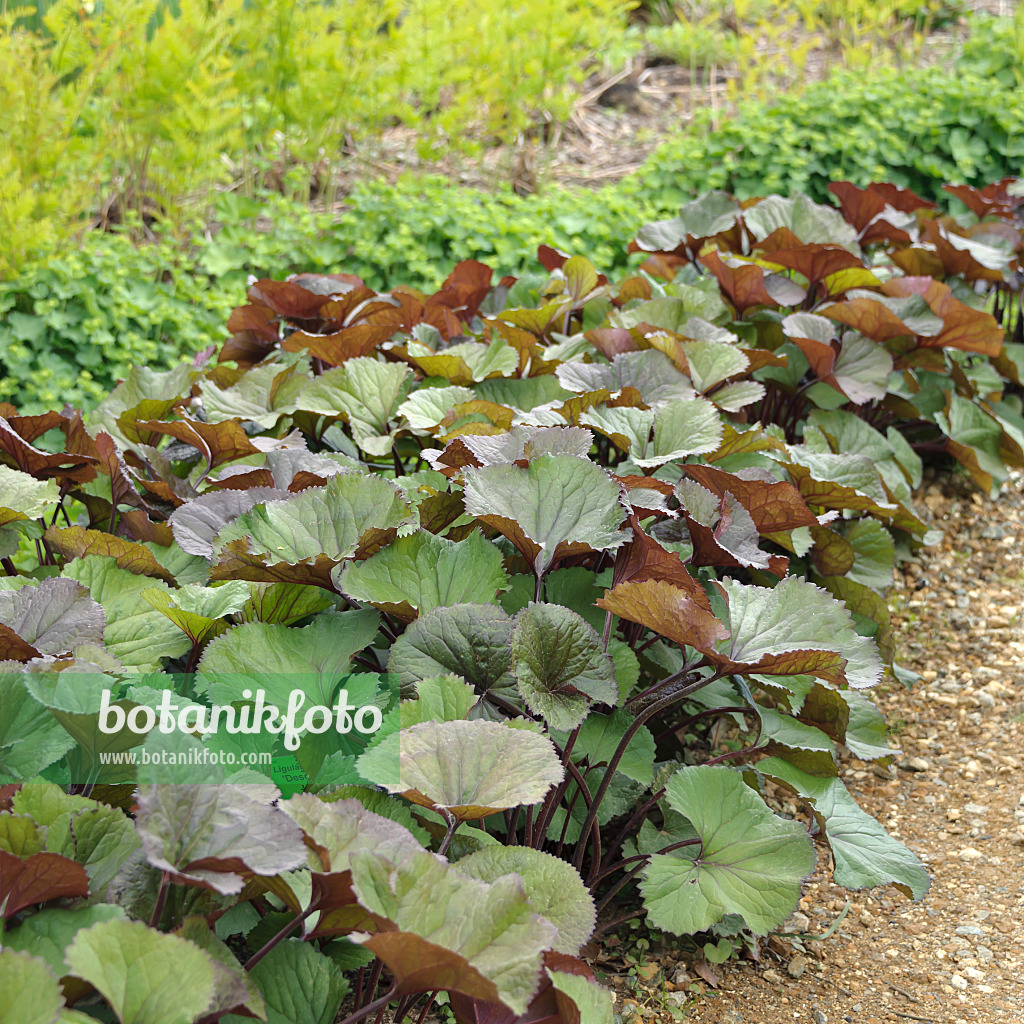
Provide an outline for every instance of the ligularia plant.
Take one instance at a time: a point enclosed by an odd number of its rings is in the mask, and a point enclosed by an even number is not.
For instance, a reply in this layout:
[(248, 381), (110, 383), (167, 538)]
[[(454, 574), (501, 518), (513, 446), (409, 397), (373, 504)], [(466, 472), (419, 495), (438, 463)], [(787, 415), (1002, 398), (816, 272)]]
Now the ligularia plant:
[[(933, 541), (912, 505), (923, 454), (942, 448), (989, 488), (1024, 459), (1024, 418), (1004, 387), (1024, 361), (983, 305), (990, 291), (1004, 320), (1019, 280), (1020, 233), (1008, 220), (1014, 197), (1005, 184), (975, 196), (977, 222), (963, 227), (899, 188), (836, 186), (842, 214), (798, 197), (745, 204), (713, 193), (637, 236), (645, 265), (615, 286), (583, 258), (540, 248), (546, 279), (493, 284), (489, 267), (462, 262), (437, 293), (375, 292), (347, 274), (255, 282), (219, 353), (163, 373), (139, 367), (88, 416), (70, 408), (29, 417), (0, 405), (0, 913), (0, 1016), (28, 1024), (110, 1019), (145, 1024), (257, 1020), (353, 1024), (390, 1005), (397, 1022), (444, 991), (455, 1019), (611, 1024), (611, 1002), (580, 955), (586, 944), (632, 915), (678, 937), (724, 929), (752, 944), (787, 919), (819, 860), (849, 889), (891, 885), (916, 899), (929, 887), (923, 863), (859, 808), (839, 776), (842, 752), (885, 764), (895, 755), (869, 691), (885, 676), (900, 678), (884, 596), (897, 552)], [(778, 814), (779, 792), (797, 800), (797, 817)]]

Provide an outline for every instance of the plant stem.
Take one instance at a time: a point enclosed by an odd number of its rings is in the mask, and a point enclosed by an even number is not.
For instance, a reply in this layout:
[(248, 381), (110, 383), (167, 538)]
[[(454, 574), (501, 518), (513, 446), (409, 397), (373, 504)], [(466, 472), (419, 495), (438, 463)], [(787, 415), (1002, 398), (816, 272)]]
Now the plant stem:
[(290, 921), (265, 943), (263, 947), (254, 954), (244, 965), (245, 971), (251, 971), (277, 944), (283, 940), (315, 911), (316, 905), (312, 905)]
[(625, 914), (608, 922), (595, 930), (591, 937), (592, 942), (597, 939), (608, 931), (632, 919), (643, 916), (647, 914), (646, 907), (642, 909)]
[(163, 913), (167, 900), (170, 882), (170, 874), (165, 869), (162, 873), (160, 885), (154, 907), (151, 916), (149, 924), (153, 929), (157, 928)]
[[(610, 786), (615, 772), (630, 742), (641, 727), (649, 720), (672, 705), (713, 680), (717, 677), (713, 675), (705, 679), (701, 679), (672, 693), (653, 704), (639, 714), (627, 729), (610, 760), (601, 783), (590, 807), (581, 832), (581, 838), (587, 835), (596, 821), (597, 811)], [(581, 869), (586, 845), (581, 843), (573, 862), (579, 872)], [(596, 860), (591, 867), (591, 874), (595, 873), (599, 865)]]
[(602, 875), (610, 865), (610, 860), (623, 844), (633, 831), (664, 796), (666, 790), (662, 788), (636, 809), (630, 818), (620, 831), (606, 851), (604, 857), (605, 862), (602, 866)]
[(656, 745), (673, 735), (702, 719), (729, 713), (751, 714), (752, 710), (746, 706), (728, 706), (717, 708), (709, 709), (690, 716), (684, 719), (676, 725), (665, 730), (655, 738)]
[(418, 1018), (416, 1024), (424, 1024), (425, 1021), (431, 1007), (432, 1007), (437, 995), (437, 990), (436, 990), (429, 993), (429, 997)]
[(759, 746), (745, 747), (735, 751), (730, 751), (704, 762), (701, 766), (712, 766), (731, 759), (750, 755), (763, 752), (767, 750), (767, 744)]
[(388, 1004), (394, 997), (397, 988), (397, 984), (393, 984), (383, 996), (376, 1000), (368, 1004), (342, 1020), (339, 1024), (355, 1024), (374, 1013), (386, 1008)]
[(446, 809), (442, 808), (442, 812), (448, 823), (448, 829), (437, 851), (438, 855), (444, 856), (449, 848), (455, 834), (461, 823), (462, 822)]
[[(597, 905), (596, 911), (599, 916), (618, 893), (633, 880), (646, 867), (650, 857), (649, 855), (641, 855), (621, 862), (620, 866), (637, 859), (641, 862), (632, 869), (609, 890)], [(693, 845), (703, 845), (703, 840), (696, 838), (672, 844), (661, 849), (656, 854), (665, 854), (674, 850)]]

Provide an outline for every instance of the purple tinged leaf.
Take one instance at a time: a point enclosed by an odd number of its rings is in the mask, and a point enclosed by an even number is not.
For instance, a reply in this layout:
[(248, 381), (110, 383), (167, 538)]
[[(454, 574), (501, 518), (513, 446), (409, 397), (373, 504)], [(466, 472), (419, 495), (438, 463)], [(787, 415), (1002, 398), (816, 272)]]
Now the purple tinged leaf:
[(530, 462), (528, 466), (500, 465), (465, 470), (465, 508), (468, 513), (492, 522), (515, 543), (524, 540), (536, 573), (542, 576), (561, 552), (576, 544), (583, 550), (614, 550), (629, 539), (630, 533), (619, 528), (626, 516), (618, 484), (600, 467), (572, 456), (543, 455)]
[(446, 810), (460, 820), (474, 820), (511, 807), (540, 803), (551, 787), (561, 781), (565, 773), (549, 738), (499, 722), (457, 720), (448, 722), (428, 721), (392, 735), (362, 755), (357, 763), (362, 774), (375, 770), (377, 763), (391, 756), (388, 740), (400, 749), (399, 782), (388, 780), (382, 783), (389, 792), (400, 793), (413, 802), (432, 809)]
[(213, 558), (214, 540), (224, 527), (261, 502), (290, 497), (286, 490), (267, 488), (253, 488), (249, 490), (221, 490), (198, 497), (176, 509), (169, 520), (176, 542), (186, 553), (207, 558)]
[(542, 716), (551, 729), (570, 730), (580, 725), (587, 716), (592, 702), (614, 705), (619, 701), (612, 660), (605, 652), (600, 636), (580, 615), (563, 606), (531, 603), (516, 616), (511, 637), (511, 668), (516, 677), (520, 693), (531, 711)]
[(519, 1014), (525, 1011), (538, 987), (543, 951), (550, 948), (558, 936), (554, 925), (533, 913), (518, 876), (506, 875), (489, 884), (465, 876), (439, 858), (424, 852), (395, 865), (366, 852), (357, 857), (353, 866), (353, 886), (360, 901), (380, 922), (379, 931), (354, 937), (382, 959), (394, 976), (399, 994), (422, 992), (440, 987), (485, 1001), (504, 1003)]
[(179, 882), (201, 886), (222, 894), (240, 893), (244, 879), (254, 874), (272, 876), (304, 865), (307, 853), (298, 827), (279, 809), (249, 795), (242, 787), (231, 785), (163, 785), (143, 785), (138, 796), (137, 827), (148, 862), (154, 867), (170, 872)]
[(42, 580), (36, 587), (25, 587), (17, 591), (0, 592), (0, 622), (42, 655), (58, 655), (72, 652), (77, 646), (87, 643), (103, 644), (105, 618), (102, 607), (90, 597), (87, 589), (71, 579), (50, 578)]

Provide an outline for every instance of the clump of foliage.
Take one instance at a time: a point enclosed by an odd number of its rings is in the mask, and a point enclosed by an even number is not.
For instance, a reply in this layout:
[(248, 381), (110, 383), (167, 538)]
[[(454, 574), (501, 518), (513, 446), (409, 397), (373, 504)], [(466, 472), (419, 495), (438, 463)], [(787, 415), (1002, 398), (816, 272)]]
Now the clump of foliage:
[(201, 347), (222, 341), (224, 321), (234, 304), (230, 287), (211, 286), (177, 242), (165, 236), (148, 245), (136, 246), (126, 235), (93, 233), (81, 248), (30, 265), (12, 282), (0, 282), (0, 400), (16, 400), (23, 411), (37, 414), (66, 402), (92, 407), (136, 366), (168, 366)]
[(800, 90), (815, 66), (856, 69), (913, 66), (919, 63), (930, 35), (969, 12), (960, 0), (771, 0), (679, 0), (675, 3), (644, 4), (643, 26), (633, 25), (620, 45), (630, 54), (640, 53), (672, 61), (690, 70), (690, 82), (699, 82), (702, 87), (717, 79), (726, 83), (726, 98), (730, 106), (740, 100), (767, 99), (783, 90)]
[[(977, 217), (966, 227), (894, 186), (836, 186), (844, 215), (800, 197), (743, 204), (714, 192), (637, 236), (646, 267), (614, 285), (586, 259), (541, 246), (539, 286), (463, 261), (433, 294), (400, 287), (381, 293), (349, 273), (258, 280), (228, 321), (229, 341), (166, 373), (138, 367), (87, 417), (71, 407), (30, 416), (0, 405), (0, 773), (2, 991), (26, 1024), (114, 1015), (141, 1024), (259, 1018), (328, 1024), (344, 1003), (350, 1024), (392, 1005), (399, 1020), (445, 992), (454, 1018), (610, 1023), (611, 1003), (578, 955), (588, 939), (641, 912), (653, 928), (715, 946), (717, 935), (751, 947), (788, 917), (820, 855), (850, 889), (891, 884), (916, 899), (929, 885), (923, 864), (858, 807), (839, 776), (840, 749), (885, 764), (895, 755), (869, 689), (896, 666), (884, 599), (897, 549), (931, 540), (911, 501), (923, 451), (939, 444), (984, 483), (1024, 461), (1021, 410), (1004, 394), (1024, 351), (977, 302), (995, 290), (1001, 316), (1019, 297), (1019, 181), (957, 192)], [(311, 726), (290, 750), (276, 733), (108, 734), (99, 725), (105, 699), (140, 719), (171, 696), (198, 717), (211, 705), (251, 708), (256, 683), (328, 704), (342, 685), (379, 709), (384, 725), (362, 747), (327, 747)], [(774, 792), (800, 800), (796, 820), (774, 813)], [(218, 755), (216, 767), (188, 768), (201, 751)]]
[(346, 139), (364, 142), (395, 122), (408, 127), (425, 158), (452, 151), (474, 151), (485, 141), (513, 144), (526, 132), (557, 129), (571, 112), (585, 67), (603, 41), (624, 22), (629, 0), (502, 0), (483, 9), (468, 0), (380, 0), (371, 5), (335, 2), (208, 0), (110, 0), (85, 6), (77, 0), (55, 0), (41, 15), (5, 6), (0, 18), (0, 132), (7, 142), (0, 160), (0, 276), (93, 222), (122, 223), (128, 211), (178, 224), (185, 210), (209, 199), (217, 187), (273, 180), (290, 193), (308, 200), (312, 188), (331, 197), (337, 192), (336, 170)]
[(639, 185), (648, 192), (681, 203), (707, 187), (729, 191), (743, 198), (768, 194), (805, 192), (818, 202), (827, 202), (830, 182), (848, 179), (861, 186), (883, 179), (913, 190), (930, 200), (941, 199), (943, 183), (953, 181), (979, 186), (1018, 170), (1024, 155), (1021, 143), (1024, 105), (1020, 88), (995, 82), (985, 67), (1001, 54), (1011, 54), (996, 37), (984, 63), (976, 50), (956, 62), (953, 74), (941, 67), (907, 70), (879, 68), (869, 76), (843, 69), (801, 91), (767, 100), (740, 101), (735, 114), (711, 131), (712, 113), (698, 112), (695, 129), (660, 146), (638, 173)]

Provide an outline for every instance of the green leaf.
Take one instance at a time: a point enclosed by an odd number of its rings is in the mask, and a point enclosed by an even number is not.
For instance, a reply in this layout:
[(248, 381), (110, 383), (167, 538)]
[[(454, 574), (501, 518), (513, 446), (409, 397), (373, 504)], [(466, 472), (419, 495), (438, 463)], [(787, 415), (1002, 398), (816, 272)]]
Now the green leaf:
[(413, 816), (408, 804), (399, 799), (369, 787), (356, 785), (341, 785), (326, 792), (322, 791), (318, 794), (321, 801), (331, 803), (342, 800), (357, 800), (367, 810), (382, 817), (395, 822), (407, 829), (418, 842), (425, 846), (430, 844), (430, 835)]
[(214, 541), (223, 528), (259, 503), (274, 499), (286, 499), (291, 496), (287, 490), (272, 487), (254, 487), (247, 490), (225, 489), (208, 492), (182, 505), (173, 512), (168, 521), (177, 544), (185, 553), (210, 560), (214, 555)]
[[(332, 1024), (350, 987), (341, 971), (330, 957), (316, 951), (310, 944), (299, 939), (288, 939), (275, 946), (250, 974), (259, 986), (265, 1002), (267, 1024)], [(227, 1024), (241, 1024), (250, 1019), (231, 1015), (222, 1019)]]
[(617, 354), (611, 363), (592, 363), (572, 362), (563, 364), (556, 369), (557, 378), (565, 389), (579, 393), (595, 392), (605, 389), (615, 395), (628, 387), (637, 389), (645, 405), (655, 408), (678, 399), (686, 400), (694, 398), (694, 390), (689, 379), (679, 371), (667, 356), (655, 349)]
[(46, 831), (39, 828), (30, 816), (5, 812), (0, 814), (0, 848), (23, 859), (45, 850)]
[(450, 411), (457, 405), (473, 400), (477, 396), (470, 388), (458, 386), (448, 387), (422, 387), (412, 393), (397, 410), (398, 414), (406, 419), (411, 427), (417, 430), (431, 430), (442, 422)]
[(83, 866), (89, 876), (91, 893), (104, 895), (118, 872), (140, 846), (140, 840), (133, 821), (121, 809), (88, 799), (82, 807), (67, 803), (66, 809), (49, 821), (46, 842), (46, 850), (74, 859)]
[(559, 952), (575, 956), (593, 932), (596, 916), (594, 901), (576, 870), (563, 860), (538, 850), (521, 847), (494, 846), (481, 850), (459, 860), (455, 866), (458, 872), (490, 883), (507, 874), (517, 874), (522, 880), (525, 893), (535, 911), (558, 928), (558, 936), (552, 947)]
[(761, 733), (759, 742), (767, 745), (769, 753), (777, 753), (781, 749), (786, 760), (806, 770), (819, 775), (836, 775), (837, 768), (833, 741), (821, 730), (776, 710), (755, 704), (754, 708), (761, 720)]
[(510, 670), (510, 641), (512, 620), (501, 608), (494, 605), (465, 604), (437, 608), (421, 616), (409, 626), (391, 647), (388, 663), (388, 671), (397, 675), (403, 696), (413, 697), (418, 681), (450, 673), (462, 677), (482, 696), (491, 690), (505, 697), (515, 697), (515, 681)]
[(744, 782), (741, 774), (725, 767), (683, 767), (670, 778), (665, 789), (669, 805), (690, 820), (702, 842), (694, 860), (656, 854), (644, 871), (641, 886), (650, 921), (657, 927), (681, 935), (704, 931), (728, 914), (739, 914), (755, 934), (764, 935), (787, 919), (800, 897), (801, 885), (814, 868), (816, 859), (812, 843), (803, 825), (776, 817)]
[(736, 223), (742, 211), (736, 200), (726, 192), (716, 190), (707, 192), (682, 206), (677, 217), (647, 224), (637, 232), (636, 243), (643, 250), (672, 252), (683, 243), (692, 244), (730, 230)]
[(374, 769), (392, 745), (400, 750), (400, 781), (382, 780), (383, 787), (428, 808), (444, 808), (461, 820), (473, 820), (510, 807), (540, 803), (552, 785), (560, 782), (565, 774), (551, 741), (543, 736), (498, 722), (474, 721), (425, 722), (388, 737), (380, 744), (361, 756), (357, 763), (361, 774), (376, 782)]
[(871, 401), (879, 401), (886, 396), (888, 376), (893, 366), (892, 357), (883, 346), (870, 339), (857, 334), (847, 334), (844, 338), (832, 372), (836, 382), (853, 404), (858, 405)]
[[(215, 573), (229, 579), (229, 574), (242, 578), (278, 580), (288, 578), (288, 567), (312, 562), (308, 572), (316, 573), (323, 562), (328, 568), (356, 554), (362, 539), (373, 531), (385, 531), (415, 524), (416, 515), (399, 487), (379, 476), (350, 472), (336, 475), (323, 487), (308, 488), (290, 498), (258, 504), (222, 529), (214, 542)], [(265, 566), (277, 575), (241, 576), (242, 571), (254, 566)], [(300, 578), (304, 582), (317, 582), (318, 578)]]
[(77, 581), (87, 588), (92, 599), (102, 605), (105, 616), (104, 641), (107, 651), (121, 662), (124, 667), (142, 672), (160, 670), (162, 657), (178, 657), (188, 652), (191, 646), (190, 641), (177, 627), (143, 598), (141, 593), (149, 589), (170, 593), (166, 585), (149, 577), (139, 576), (117, 566), (114, 557), (90, 555), (71, 561), (64, 569), (62, 575)]
[(891, 758), (898, 752), (891, 747), (888, 741), (888, 729), (885, 717), (875, 704), (864, 694), (856, 691), (844, 690), (839, 695), (848, 708), (848, 718), (845, 724), (845, 734), (841, 740), (854, 755), (865, 760), (880, 760)]
[(554, 456), (544, 455), (530, 462), (525, 468), (513, 464), (464, 469), (466, 513), (484, 518), (528, 551), (536, 574), (543, 575), (554, 560), (575, 546), (584, 550), (614, 550), (630, 539), (629, 532), (618, 529), (626, 515), (619, 499), (619, 487), (604, 470), (594, 464), (572, 456)]
[(320, 613), (308, 626), (297, 628), (275, 623), (251, 622), (235, 626), (208, 644), (198, 667), (195, 686), (198, 692), (208, 692), (213, 700), (223, 703), (244, 700), (243, 689), (264, 689), (268, 703), (287, 708), (290, 692), (301, 688), (313, 704), (329, 704), (340, 677), (350, 671), (352, 657), (373, 642), (379, 627), (379, 613), (368, 608), (357, 611)]
[[(611, 993), (606, 987), (593, 980), (574, 973), (554, 970), (549, 968), (547, 973), (556, 992), (556, 999), (562, 1019), (573, 1024), (613, 1024), (614, 1018)], [(563, 1003), (570, 999), (574, 1005), (575, 1012), (568, 1010)]]
[(400, 712), (401, 727), (406, 728), (424, 721), (446, 721), (466, 719), (479, 698), (471, 685), (454, 675), (443, 675), (419, 681), (416, 685), (416, 699), (401, 701)]
[[(580, 728), (572, 753), (573, 759), (579, 760), (586, 756), (592, 766), (609, 763), (634, 716), (622, 708), (609, 714), (591, 713)], [(653, 736), (646, 727), (641, 726), (634, 735), (619, 762), (617, 772), (645, 786), (649, 786), (653, 780), (653, 768), (655, 760), (655, 748)]]
[(568, 730), (580, 725), (588, 714), (591, 702), (613, 705), (619, 700), (612, 659), (605, 652), (600, 636), (581, 616), (561, 606), (531, 603), (515, 619), (511, 637), (511, 668), (516, 677), (519, 691), (531, 711), (544, 717), (550, 728)]
[(745, 372), (750, 365), (749, 357), (735, 345), (711, 340), (686, 341), (681, 346), (686, 358), (690, 377), (696, 390), (702, 394), (728, 378)]
[[(221, 1012), (235, 1008), (244, 1007), (261, 1019), (266, 1011), (263, 998), (252, 973), (244, 970), (236, 955), (226, 943), (220, 939), (202, 917), (187, 917), (176, 933), (197, 946), (210, 956), (214, 969), (214, 996), (209, 1009), (211, 1013)], [(235, 904), (239, 906), (251, 908), (251, 904)]]
[(64, 1004), (57, 978), (43, 959), (12, 949), (4, 949), (0, 954), (0, 1020), (14, 1024), (58, 1024)]
[(32, 520), (43, 516), (47, 509), (56, 504), (60, 496), (56, 482), (52, 479), (38, 480), (28, 474), (0, 463), (0, 493), (3, 497), (0, 507), (0, 528), (12, 522), (23, 520)]
[(718, 412), (712, 404), (705, 399), (699, 397), (688, 400), (677, 400), (657, 411), (654, 420), (653, 445), (649, 454), (641, 458), (632, 455), (632, 461), (645, 468), (662, 465), (667, 462), (692, 455), (705, 454), (715, 451), (721, 444), (723, 433), (723, 426)]
[(65, 951), (78, 932), (101, 922), (115, 920), (127, 920), (127, 915), (121, 907), (103, 903), (77, 909), (45, 908), (28, 917), (15, 929), (6, 933), (3, 938), (5, 947), (25, 952), (44, 959), (50, 968), (58, 978), (66, 974)]
[(592, 427), (607, 437), (622, 451), (633, 453), (634, 457), (647, 455), (650, 447), (650, 437), (654, 422), (654, 410), (626, 406), (614, 407), (599, 405), (591, 408), (580, 418), (580, 423)]
[(361, 852), (371, 852), (389, 861), (400, 862), (410, 855), (423, 850), (422, 846), (410, 830), (398, 821), (367, 808), (359, 798), (322, 799), (311, 794), (299, 794), (281, 803), (281, 808), (299, 827), (311, 841), (311, 848), (307, 855), (308, 865), (316, 871), (344, 872), (351, 867), (352, 857)]
[(104, 635), (104, 619), (103, 610), (86, 589), (70, 579), (50, 578), (41, 581), (38, 586), (0, 593), (0, 622), (43, 655), (56, 655), (70, 653), (79, 645), (87, 643), (102, 644)]
[(356, 857), (353, 864), (353, 887), (361, 905), (392, 924), (360, 941), (382, 959), (398, 981), (399, 991), (416, 992), (441, 987), (491, 1002), (502, 1002), (517, 1014), (523, 1014), (536, 990), (542, 954), (556, 939), (556, 927), (533, 913), (518, 878), (509, 874), (489, 884), (465, 876), (425, 851), (394, 865), (367, 852)]
[(402, 613), (403, 607), (410, 607), (421, 614), (438, 607), (467, 603), (496, 603), (498, 593), (508, 586), (500, 550), (475, 531), (457, 543), (419, 529), (415, 534), (397, 539), (367, 560), (348, 564), (340, 574), (335, 570), (338, 586), (346, 594), (360, 601), (367, 601), (395, 612), (404, 620), (414, 616)]
[(895, 548), (891, 534), (875, 519), (861, 518), (848, 525), (843, 536), (854, 550), (855, 562), (845, 575), (855, 582), (883, 592), (892, 586), (895, 557)]
[(856, 242), (856, 230), (842, 218), (840, 211), (814, 203), (806, 194), (797, 193), (789, 198), (771, 194), (743, 211), (744, 224), (756, 240), (761, 241), (777, 229), (783, 227), (790, 229), (803, 244), (815, 243), (838, 245), (859, 256), (860, 250)]
[[(166, 784), (141, 786), (138, 797), (137, 827), (147, 859), (152, 866), (171, 873), (177, 881), (200, 885), (222, 894), (240, 893), (244, 880), (240, 872), (270, 876), (299, 867), (306, 863), (306, 850), (299, 830), (279, 808), (246, 792), (245, 788), (237, 785), (181, 785)], [(269, 790), (274, 800), (278, 796), (276, 789)]]
[(395, 419), (409, 389), (411, 370), (402, 364), (385, 362), (372, 357), (356, 357), (346, 361), (344, 365), (327, 371), (307, 385), (296, 400), (297, 408), (328, 416), (345, 416), (357, 445), (369, 455), (382, 456), (390, 452), (393, 444), (393, 435), (389, 430), (389, 421)]
[(35, 777), (44, 769), (67, 753), (75, 741), (54, 718), (48, 709), (31, 695), (25, 684), (25, 677), (20, 673), (0, 672), (0, 778), (9, 781), (24, 781)]
[(709, 400), (719, 409), (728, 412), (737, 412), (744, 407), (759, 401), (764, 397), (765, 391), (764, 385), (756, 381), (736, 381), (717, 388), (708, 395)]
[(833, 853), (835, 882), (849, 889), (861, 889), (891, 884), (909, 897), (920, 899), (928, 890), (930, 883), (926, 869), (918, 857), (888, 834), (882, 826), (859, 807), (840, 779), (812, 775), (777, 757), (770, 757), (755, 765), (758, 772), (781, 783), (810, 802)]
[(309, 364), (307, 359), (300, 359), (289, 365), (274, 361), (248, 369), (237, 382), (223, 390), (207, 377), (202, 384), (202, 405), (207, 422), (215, 423), (231, 419), (255, 422), (263, 430), (271, 430), (283, 416), (292, 414), (296, 408), (296, 399), (309, 383)]
[(249, 584), (240, 581), (230, 581), (218, 587), (203, 587), (192, 584), (181, 587), (172, 592), (152, 588), (142, 591), (142, 596), (151, 606), (164, 615), (188, 636), (193, 645), (200, 645), (230, 629), (230, 623), (225, 620), (226, 616), (240, 612), (250, 597)]
[(979, 406), (955, 393), (950, 393), (947, 413), (936, 412), (934, 420), (949, 439), (948, 443), (952, 454), (968, 468), (974, 480), (994, 497), (1000, 484), (1007, 478), (1007, 471), (999, 454), (1003, 431), (999, 422)]
[[(724, 621), (732, 636), (719, 646), (719, 653), (735, 664), (756, 672), (787, 675), (810, 673), (838, 681), (840, 674), (851, 687), (873, 686), (881, 678), (882, 664), (873, 641), (857, 634), (847, 609), (827, 593), (798, 577), (788, 577), (771, 589), (747, 586), (729, 578), (716, 584), (728, 603), (728, 615)], [(832, 667), (829, 659), (815, 657), (815, 652), (835, 652), (845, 664)]]
[(249, 583), (250, 596), (237, 616), (240, 622), (261, 621), (259, 622), (289, 624), (331, 608), (336, 600), (333, 595), (319, 588), (293, 583)]
[(176, 936), (160, 933), (139, 922), (115, 920), (97, 924), (78, 933), (65, 954), (70, 973), (92, 984), (105, 998), (123, 1024), (190, 1024), (209, 1007), (214, 994), (214, 967), (210, 957), (196, 946)]
[(511, 463), (521, 460), (532, 460), (541, 455), (569, 455), (582, 459), (587, 459), (594, 438), (589, 431), (576, 427), (557, 426), (541, 427), (526, 425), (515, 425), (506, 433), (491, 435), (461, 435), (457, 441), (468, 449), (480, 464), (486, 466)]

